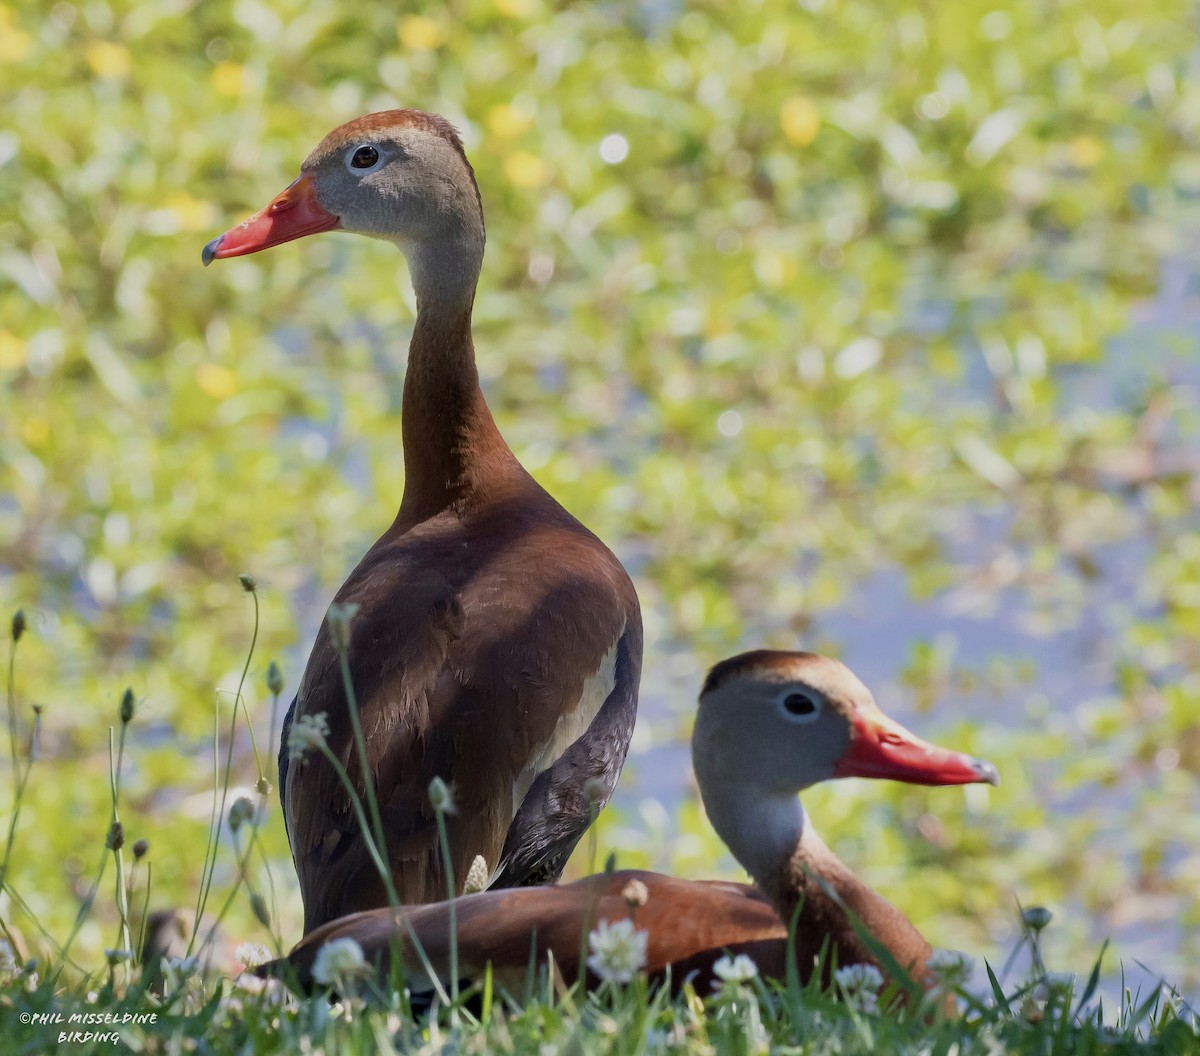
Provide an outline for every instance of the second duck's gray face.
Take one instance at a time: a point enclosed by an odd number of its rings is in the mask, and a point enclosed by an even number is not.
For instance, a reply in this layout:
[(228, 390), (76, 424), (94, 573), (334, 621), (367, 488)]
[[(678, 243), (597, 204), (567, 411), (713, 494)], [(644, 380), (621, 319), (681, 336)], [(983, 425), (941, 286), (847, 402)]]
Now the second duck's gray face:
[(698, 779), (710, 785), (723, 782), (754, 786), (764, 794), (796, 793), (811, 785), (834, 777), (855, 776), (886, 778), (917, 784), (997, 783), (996, 768), (972, 757), (937, 747), (916, 736), (880, 712), (868, 688), (842, 663), (816, 654), (761, 651), (733, 658), (714, 667), (702, 692), (693, 740), (693, 758)]

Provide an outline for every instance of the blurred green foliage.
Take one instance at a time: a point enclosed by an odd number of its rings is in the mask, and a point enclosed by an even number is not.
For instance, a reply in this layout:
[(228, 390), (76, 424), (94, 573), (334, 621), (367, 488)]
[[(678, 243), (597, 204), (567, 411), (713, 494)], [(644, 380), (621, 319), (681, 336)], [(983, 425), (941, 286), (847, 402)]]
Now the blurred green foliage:
[[(45, 3), (0, 4), (0, 598), (30, 614), (16, 682), (23, 731), (32, 701), (45, 705), (43, 740), (17, 842), (13, 885), (61, 936), (108, 827), (106, 733), (127, 683), (139, 697), (122, 815), (130, 838), (149, 837), (157, 904), (191, 901), (208, 817), (214, 703), (226, 723), (252, 622), (236, 573), (251, 570), (262, 585), (263, 624), (248, 703), (265, 732), (267, 660), (281, 657), (292, 688), (325, 602), (371, 540), (389, 523), (402, 490), (398, 400), (413, 300), (392, 247), (330, 235), (201, 271), (202, 243), (280, 191), (326, 129), (361, 112), (404, 104), (441, 112), (461, 127), (484, 194), (490, 241), (475, 317), (480, 369), (500, 425), (528, 469), (623, 557), (637, 578), (649, 629), (642, 748), (683, 737), (700, 667), (743, 646), (809, 644), (869, 657), (874, 644), (821, 630), (882, 573), (898, 574), (913, 605), (967, 585), (985, 608), (1015, 598), (1048, 640), (1098, 619), (1086, 699), (1046, 700), (1028, 663), (1010, 651), (969, 666), (932, 640), (912, 642), (904, 692), (932, 713), (921, 729), (998, 762), (1007, 783), (994, 794), (842, 786), (813, 794), (809, 807), (828, 840), (940, 942), (990, 954), (1007, 939), (1014, 898), (1074, 908), (1057, 938), (1072, 955), (1099, 935), (1158, 923), (1175, 951), (1160, 966), (1185, 985), (1199, 980), (1200, 534), (1197, 526), (1195, 300), (1191, 325), (1144, 322), (1166, 261), (1196, 276), (1195, 201), (1200, 192), (1200, 95), (1191, 4), (1168, 0), (1140, 8), (1111, 0), (968, 0), (942, 5), (855, 0), (605, 4), (502, 0), (405, 5), (276, 0)], [(607, 818), (600, 842), (637, 861), (704, 874), (731, 867), (687, 800), (672, 817), (651, 804)], [(278, 810), (268, 832), (289, 940), (300, 922)], [(1099, 584), (1132, 561), (1122, 602), (1099, 611)], [(113, 942), (103, 908), (81, 938), (89, 956)], [(1064, 648), (1053, 674), (1070, 684), (1081, 660)], [(254, 784), (248, 743), (238, 745), (239, 781)], [(254, 936), (245, 906), (232, 930)], [(959, 694), (985, 702), (966, 719)]]

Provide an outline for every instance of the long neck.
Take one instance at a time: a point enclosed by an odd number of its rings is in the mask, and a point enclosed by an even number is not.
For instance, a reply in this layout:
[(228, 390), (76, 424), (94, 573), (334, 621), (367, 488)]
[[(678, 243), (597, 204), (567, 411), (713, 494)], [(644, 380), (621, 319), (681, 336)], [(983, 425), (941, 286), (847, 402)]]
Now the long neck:
[(471, 333), (471, 313), (482, 257), (482, 240), (464, 239), (447, 243), (410, 243), (403, 246), (417, 299), (417, 317), (411, 342), (403, 395), (402, 433), (405, 470), (405, 489), (397, 524), (406, 528), (446, 508), (467, 502), (490, 477), (516, 461), (501, 437), (480, 389)]
[(869, 934), (885, 945), (898, 963), (920, 975), (931, 949), (917, 930), (899, 911), (859, 879), (828, 848), (813, 829), (795, 794), (771, 796), (749, 786), (726, 787), (709, 813), (715, 828), (764, 892), (771, 898), (785, 923), (790, 924), (798, 910), (797, 950), (800, 973), (805, 974), (826, 938), (837, 948), (837, 964), (871, 963), (886, 974), (886, 968), (856, 932), (850, 914), (856, 916)]

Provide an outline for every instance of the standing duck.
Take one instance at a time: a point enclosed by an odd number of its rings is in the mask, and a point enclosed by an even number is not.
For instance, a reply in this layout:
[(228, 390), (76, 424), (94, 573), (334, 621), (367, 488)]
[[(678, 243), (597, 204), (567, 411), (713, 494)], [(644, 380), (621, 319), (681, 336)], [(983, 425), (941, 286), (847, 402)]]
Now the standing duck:
[[(435, 776), (449, 785), (458, 809), (447, 819), (454, 881), (460, 888), (476, 856), (482, 856), (498, 887), (557, 880), (569, 854), (616, 784), (634, 726), (642, 649), (642, 622), (633, 584), (615, 556), (533, 480), (503, 440), (480, 390), (472, 339), (472, 307), (486, 240), (480, 193), (456, 130), (441, 117), (413, 110), (393, 110), (360, 117), (329, 133), (302, 165), (300, 176), (261, 211), (205, 245), (203, 261), (254, 253), (313, 233), (339, 229), (393, 242), (405, 254), (418, 305), (403, 390), (404, 493), (396, 518), (337, 592), (335, 603), (355, 606), (347, 659), (386, 838), (385, 855), (400, 901), (417, 904), (447, 897), (429, 789)], [(286, 826), (301, 886), (306, 932), (350, 912), (388, 904), (388, 896), (335, 771), (320, 757), (288, 767), (287, 734), (301, 716), (327, 715), (329, 744), (361, 794), (364, 788), (339, 661), (327, 621), (319, 633), (285, 722), (279, 781)]]
[[(925, 975), (930, 946), (904, 915), (850, 871), (818, 836), (797, 798), (800, 791), (826, 779), (859, 776), (927, 785), (999, 783), (993, 765), (925, 742), (881, 713), (868, 689), (841, 662), (811, 653), (755, 651), (722, 662), (711, 669), (701, 694), (692, 744), (694, 769), (708, 818), (757, 885), (687, 880), (639, 870), (597, 875), (552, 888), (484, 892), (460, 898), (455, 904), (460, 982), (477, 980), (490, 962), (498, 983), (517, 993), (528, 976), (531, 950), (542, 965), (549, 954), (567, 982), (577, 979), (586, 936), (599, 923), (634, 918), (635, 927), (647, 932), (646, 971), (658, 980), (669, 970), (676, 987), (689, 977), (708, 987), (716, 960), (726, 954), (749, 954), (764, 977), (784, 979), (788, 955), (786, 922), (796, 918), (796, 956), (801, 979), (806, 981), (823, 946), (829, 942), (840, 965), (865, 964), (889, 971), (853, 925), (851, 915), (919, 982)], [(309, 988), (315, 956), (328, 941), (349, 937), (360, 943), (368, 962), (388, 969), (393, 948), (403, 951), (407, 984), (418, 999), (434, 988), (409, 940), (411, 926), (441, 983), (449, 989), (450, 906), (444, 903), (402, 909), (406, 922), (387, 909), (356, 914), (328, 924), (305, 937), (286, 959), (264, 967), (264, 974), (291, 976)], [(589, 969), (586, 978), (594, 986), (598, 977)]]

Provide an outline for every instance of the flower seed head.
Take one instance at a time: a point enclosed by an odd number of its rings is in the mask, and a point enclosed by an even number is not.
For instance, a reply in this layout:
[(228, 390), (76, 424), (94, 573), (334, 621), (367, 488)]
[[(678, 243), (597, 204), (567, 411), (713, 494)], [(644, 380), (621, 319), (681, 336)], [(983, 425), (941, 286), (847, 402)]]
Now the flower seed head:
[(124, 832), (123, 825), (119, 822), (114, 822), (111, 826), (106, 839), (106, 846), (113, 851), (119, 851), (124, 845)]
[(269, 692), (276, 696), (280, 695), (283, 690), (284, 684), (282, 672), (275, 660), (269, 662), (266, 679)]
[(241, 796), (236, 799), (229, 810), (228, 819), (230, 830), (236, 834), (242, 824), (253, 819), (255, 815), (255, 807), (253, 802), (248, 796)]
[(149, 849), (150, 845), (148, 840), (143, 838), (137, 840), (132, 846), (132, 850), (135, 860), (140, 860), (145, 857)]
[(648, 889), (644, 882), (635, 878), (630, 880), (624, 887), (621, 893), (632, 914), (636, 909), (646, 905), (649, 897)]
[(271, 925), (271, 918), (269, 909), (264, 898), (260, 892), (253, 892), (250, 897), (250, 902), (252, 910), (256, 918), (262, 926), (269, 929)]
[(135, 699), (134, 694), (131, 688), (127, 687), (122, 696), (119, 712), (120, 716), (120, 720), (123, 725), (127, 725), (131, 722), (134, 715), (135, 707)]
[(255, 786), (255, 791), (264, 797), (269, 795), (272, 790), (272, 784), (263, 776), (258, 779)]
[(348, 650), (350, 646), (352, 622), (359, 609), (359, 605), (355, 603), (340, 604), (336, 603), (330, 606), (327, 615), (327, 621), (334, 646), (340, 651)]
[(489, 872), (486, 861), (482, 855), (476, 855), (469, 868), (464, 885), (463, 893), (468, 894), (480, 892), (486, 889), (489, 881)]
[(1040, 933), (1052, 921), (1052, 912), (1043, 906), (1031, 906), (1022, 911), (1022, 921), (1025, 926), (1036, 933)]
[(430, 802), (436, 812), (440, 814), (456, 814), (456, 808), (450, 788), (440, 777), (435, 776), (429, 784), (428, 791)]
[(11, 636), (14, 643), (18, 642), (25, 632), (27, 625), (26, 618), (23, 610), (19, 609), (14, 614), (11, 621)]
[(306, 752), (313, 748), (319, 749), (325, 743), (330, 731), (326, 712), (311, 715), (303, 715), (294, 721), (287, 735), (287, 746), (289, 758), (293, 761), (303, 760)]
[(608, 800), (609, 790), (607, 783), (600, 778), (592, 777), (583, 784), (583, 792), (585, 801), (589, 806), (598, 810)]
[(246, 593), (256, 593), (257, 585), (255, 578), (248, 573), (241, 573), (238, 577), (239, 582)]

